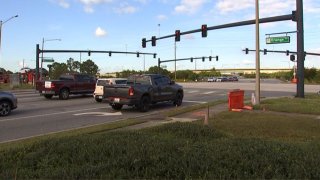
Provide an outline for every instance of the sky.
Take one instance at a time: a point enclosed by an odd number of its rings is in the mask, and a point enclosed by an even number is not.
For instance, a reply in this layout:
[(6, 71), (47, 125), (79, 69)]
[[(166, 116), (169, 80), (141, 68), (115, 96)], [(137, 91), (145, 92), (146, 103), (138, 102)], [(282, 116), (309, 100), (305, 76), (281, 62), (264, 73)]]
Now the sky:
[[(0, 0), (0, 20), (4, 22), (1, 33), (0, 66), (15, 73), (23, 67), (36, 68), (36, 43), (41, 47), (44, 39), (44, 50), (92, 50), (157, 53), (157, 57), (140, 55), (138, 59), (136, 55), (124, 54), (114, 54), (110, 57), (106, 54), (91, 53), (91, 57), (86, 53), (67, 53), (61, 54), (45, 53), (44, 57), (53, 59), (57, 62), (64, 63), (70, 58), (80, 61), (91, 59), (99, 66), (100, 73), (115, 72), (125, 70), (145, 70), (157, 65), (157, 58), (164, 60), (171, 60), (175, 58), (184, 58), (208, 56), (219, 56), (219, 61), (207, 61), (203, 62), (177, 61), (176, 70), (223, 68), (255, 68), (255, 53), (251, 51), (248, 55), (241, 51), (245, 48), (255, 49), (255, 26), (251, 25), (217, 30), (208, 31), (208, 37), (202, 38), (200, 32), (181, 36), (181, 41), (176, 43), (176, 53), (174, 38), (161, 39), (157, 41), (157, 46), (153, 47), (148, 41), (146, 48), (142, 48), (141, 43), (142, 38), (150, 39), (154, 36), (159, 37), (174, 34), (176, 29), (183, 32), (202, 28), (201, 24), (207, 24), (208, 27), (235, 22), (255, 19), (255, 0), (141, 0)], [(305, 52), (320, 53), (320, 0), (304, 0), (304, 14)], [(283, 21), (260, 25), (260, 49), (296, 51), (296, 33), (287, 34), (291, 37), (291, 42), (284, 44), (266, 44), (266, 34), (296, 31), (296, 24), (292, 21)], [(259, 14), (260, 18), (291, 14), (296, 8), (295, 0), (259, 0)], [(261, 68), (292, 68), (294, 64), (285, 54), (268, 53), (264, 56), (262, 52), (260, 59)], [(320, 56), (306, 56), (305, 67), (320, 68)], [(169, 70), (174, 70), (174, 62), (160, 64)], [(6, 21), (11, 17), (16, 15), (19, 17)], [(47, 67), (48, 63), (43, 63), (43, 67)]]

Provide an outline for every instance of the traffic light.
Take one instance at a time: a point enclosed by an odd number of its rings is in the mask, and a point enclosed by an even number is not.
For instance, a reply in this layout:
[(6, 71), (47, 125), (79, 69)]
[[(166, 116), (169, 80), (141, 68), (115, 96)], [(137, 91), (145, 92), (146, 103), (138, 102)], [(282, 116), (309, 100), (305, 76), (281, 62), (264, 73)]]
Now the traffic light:
[(153, 54), (153, 58), (156, 58), (156, 54)]
[(290, 61), (294, 62), (295, 60), (295, 55), (290, 55)]
[(137, 57), (139, 57), (139, 52), (137, 52)]
[(209, 61), (213, 60), (212, 59), (212, 56), (209, 56)]
[(111, 57), (112, 53), (110, 51), (109, 53), (109, 57)]
[(267, 49), (264, 49), (263, 51), (265, 56), (267, 53)]
[(249, 49), (247, 48), (245, 48), (245, 54), (248, 54), (249, 53)]
[(143, 38), (142, 41), (142, 48), (146, 48), (146, 38)]
[(205, 61), (205, 57), (202, 57), (202, 61), (204, 62)]
[(205, 24), (204, 23), (201, 27), (202, 37), (207, 37), (207, 25)]
[(288, 50), (286, 50), (286, 55), (289, 56), (290, 51)]
[(151, 38), (152, 42), (152, 46), (156, 46), (156, 36), (152, 36), (152, 40)]
[(180, 30), (176, 30), (175, 33), (175, 41), (178, 42), (180, 41), (180, 37), (181, 33), (180, 35)]
[(91, 56), (91, 51), (88, 51), (88, 56)]
[(217, 55), (216, 57), (216, 61), (218, 61), (219, 57)]
[(193, 62), (193, 57), (191, 57), (190, 62)]

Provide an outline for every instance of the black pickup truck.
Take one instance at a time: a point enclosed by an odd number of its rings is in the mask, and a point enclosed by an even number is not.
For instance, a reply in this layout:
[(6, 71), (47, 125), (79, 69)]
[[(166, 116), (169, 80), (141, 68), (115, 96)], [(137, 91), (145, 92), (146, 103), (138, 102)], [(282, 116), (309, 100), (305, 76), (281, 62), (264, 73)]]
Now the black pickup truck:
[(177, 84), (166, 76), (157, 74), (145, 74), (143, 75), (133, 75), (128, 77), (127, 84), (112, 85), (108, 85), (104, 86), (104, 98), (111, 106), (114, 110), (118, 110), (122, 109), (123, 105), (134, 106), (138, 108), (141, 112), (145, 112), (149, 110), (150, 105), (158, 102), (171, 101), (174, 105), (179, 106), (182, 104), (183, 97), (184, 95), (183, 91), (183, 87)]

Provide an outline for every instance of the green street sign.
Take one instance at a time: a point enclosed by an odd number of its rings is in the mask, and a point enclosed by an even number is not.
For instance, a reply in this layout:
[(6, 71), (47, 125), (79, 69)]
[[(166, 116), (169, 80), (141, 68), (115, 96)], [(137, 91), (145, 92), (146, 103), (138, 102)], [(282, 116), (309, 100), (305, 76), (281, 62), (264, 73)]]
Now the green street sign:
[(52, 58), (43, 58), (43, 61), (41, 62), (54, 62), (54, 59)]
[(273, 44), (286, 43), (290, 43), (290, 36), (283, 36), (279, 37), (270, 37), (266, 38), (266, 44)]

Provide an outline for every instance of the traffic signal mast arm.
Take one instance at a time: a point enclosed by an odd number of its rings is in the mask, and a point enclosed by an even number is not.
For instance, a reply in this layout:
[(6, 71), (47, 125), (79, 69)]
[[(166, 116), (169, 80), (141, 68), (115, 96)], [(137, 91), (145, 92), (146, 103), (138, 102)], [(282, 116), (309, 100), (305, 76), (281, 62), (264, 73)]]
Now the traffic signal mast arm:
[(207, 57), (198, 57), (184, 58), (179, 59), (165, 60), (161, 61), (159, 60), (160, 63), (169, 62), (180, 61), (191, 60), (192, 59), (193, 60), (207, 58), (209, 59), (211, 57), (212, 58), (216, 58), (214, 59), (218, 60), (218, 56), (209, 56)]
[[(255, 20), (246, 20), (248, 21), (244, 21), (226, 24), (208, 27), (207, 28), (208, 32), (210, 30), (214, 30), (226, 28), (235, 27), (240, 26), (251, 25), (255, 24)], [(292, 20), (295, 21), (295, 11), (293, 11), (292, 14), (285, 15), (272, 17), (265, 18), (259, 19), (259, 22), (262, 23), (266, 23), (280, 21)], [(202, 26), (198, 29), (182, 32), (180, 32), (180, 36), (194, 33), (202, 32)], [(168, 35), (167, 36), (157, 37), (153, 36), (156, 41), (159, 40), (164, 39), (171, 38), (176, 36), (175, 32), (174, 34)], [(144, 41), (146, 42), (150, 42), (153, 40), (151, 39), (147, 40)]]
[[(264, 50), (259, 50), (260, 52), (264, 52), (279, 53), (285, 53), (286, 55), (293, 54), (297, 54), (297, 52), (293, 51), (286, 50), (286, 51), (275, 50), (271, 50), (263, 49)], [(313, 53), (305, 52), (305, 55), (309, 55), (320, 56), (320, 54), (318, 53)], [(247, 48), (246, 48), (241, 51), (243, 51), (247, 53), (248, 52), (254, 52), (257, 50), (251, 50)]]

